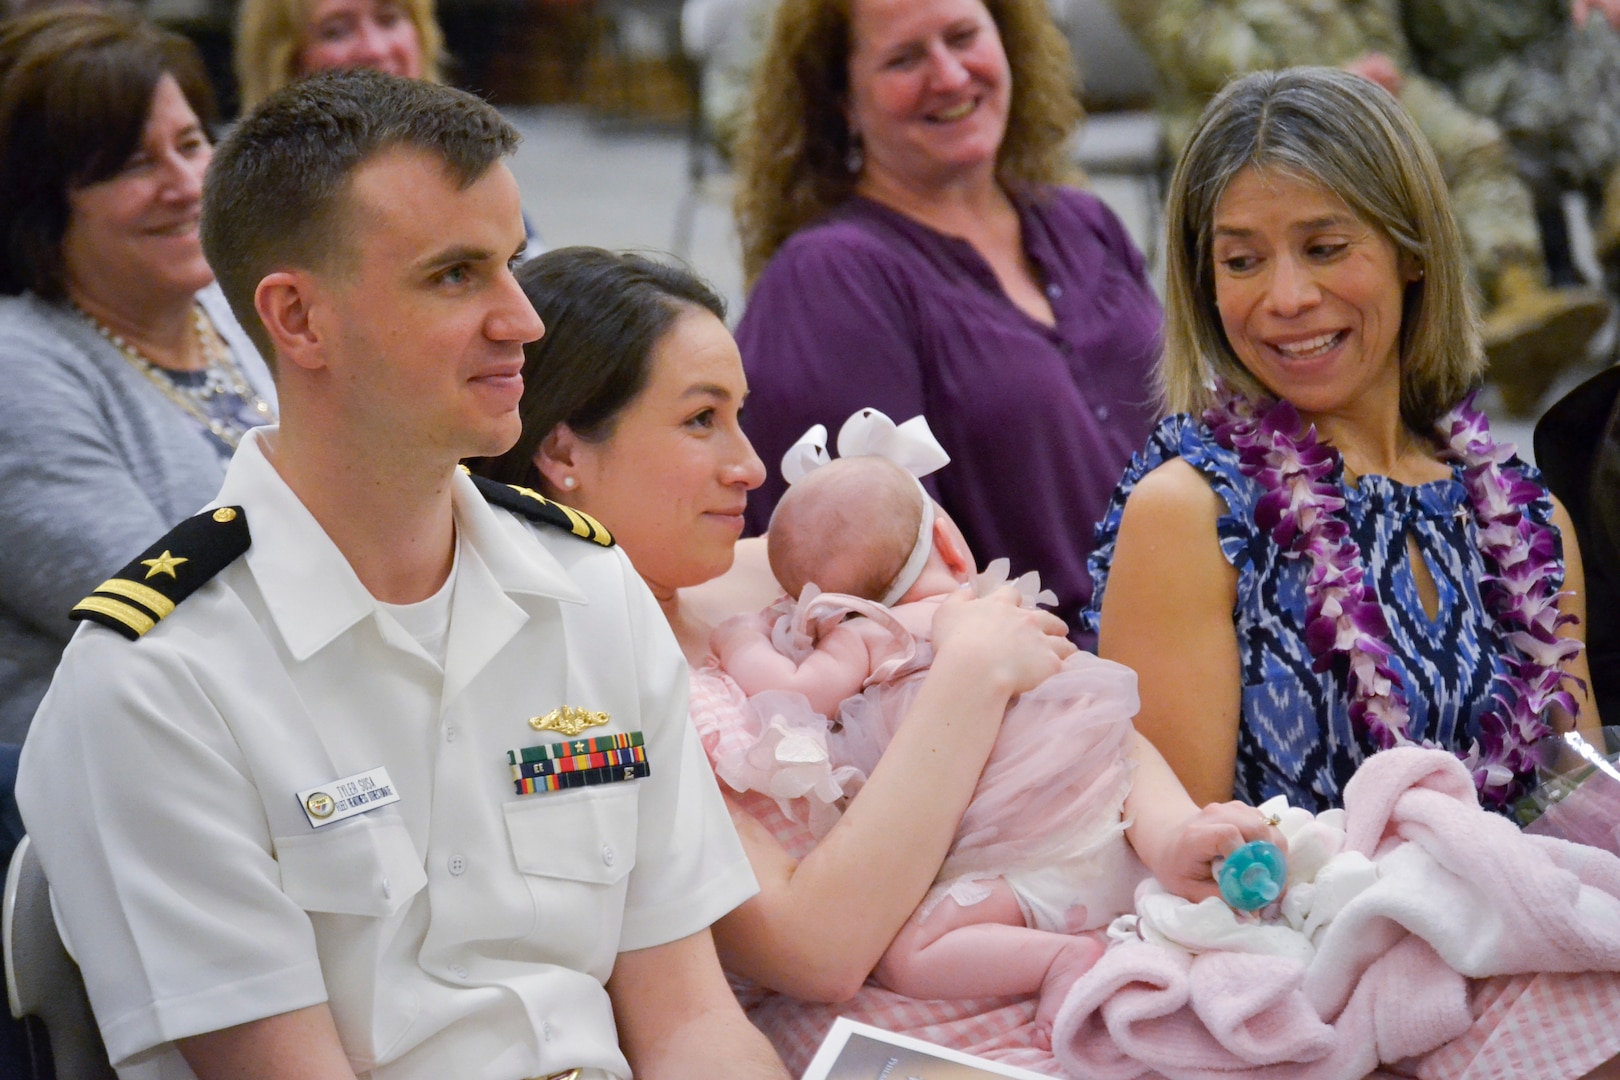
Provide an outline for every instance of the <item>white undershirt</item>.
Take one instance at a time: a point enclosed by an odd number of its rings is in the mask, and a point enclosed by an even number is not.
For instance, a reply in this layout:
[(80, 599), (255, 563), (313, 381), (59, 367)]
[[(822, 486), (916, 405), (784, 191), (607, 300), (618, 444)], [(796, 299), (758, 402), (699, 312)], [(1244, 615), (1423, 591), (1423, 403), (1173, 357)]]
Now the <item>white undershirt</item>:
[(428, 655), (442, 670), (446, 660), (448, 631), (451, 619), (452, 601), (460, 560), (459, 537), (454, 550), (452, 566), (444, 584), (431, 596), (421, 601), (407, 604), (394, 604), (378, 601), (380, 607), (417, 641)]

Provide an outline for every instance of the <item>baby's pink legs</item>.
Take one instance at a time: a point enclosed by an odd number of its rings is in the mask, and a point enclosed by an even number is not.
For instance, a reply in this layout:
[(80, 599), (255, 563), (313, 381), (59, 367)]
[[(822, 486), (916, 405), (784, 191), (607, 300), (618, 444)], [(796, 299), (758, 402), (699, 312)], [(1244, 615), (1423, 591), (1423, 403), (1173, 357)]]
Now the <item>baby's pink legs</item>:
[(1042, 997), (1035, 1020), (1043, 1036), (1049, 1037), (1050, 1025), (1070, 986), (1100, 958), (1105, 946), (1094, 938), (1047, 932), (1027, 927), (1015, 894), (1004, 880), (995, 880), (988, 898), (967, 908), (946, 896), (923, 919), (914, 914), (892, 942), (874, 973), (880, 983), (910, 997), (927, 999), (1024, 995), (1039, 991)]

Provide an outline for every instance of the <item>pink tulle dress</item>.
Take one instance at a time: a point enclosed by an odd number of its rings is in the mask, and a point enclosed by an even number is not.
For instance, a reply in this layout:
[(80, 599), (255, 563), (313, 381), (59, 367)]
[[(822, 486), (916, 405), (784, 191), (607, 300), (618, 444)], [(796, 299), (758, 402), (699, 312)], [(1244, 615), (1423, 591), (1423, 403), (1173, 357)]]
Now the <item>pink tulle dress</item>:
[[(1058, 933), (1096, 928), (1133, 909), (1133, 892), (1146, 873), (1125, 839), (1122, 807), (1131, 782), (1128, 743), (1139, 702), (1133, 670), (1087, 653), (1077, 653), (1055, 675), (1013, 701), (924, 911), (947, 896), (967, 907), (988, 897), (990, 879), (1004, 878), (1018, 897), (1029, 926)], [(809, 807), (808, 827), (819, 837), (836, 822), (843, 801), (864, 783), (901, 724), (933, 658), (929, 641), (911, 634), (887, 609), (856, 597), (807, 591), (801, 602), (783, 601), (774, 607), (773, 644), (798, 661), (813, 647), (816, 631), (854, 613), (882, 627), (887, 637), (863, 691), (844, 700), (833, 719), (816, 714), (803, 694), (769, 690), (748, 698), (744, 723), (748, 734), (712, 760), (718, 777), (737, 791), (754, 791), (777, 799), (786, 812), (794, 799)]]
[[(1059, 1075), (1047, 1035), (1035, 1024), (1035, 996), (923, 1001), (909, 998), (869, 981), (850, 1000), (834, 1004), (804, 1003), (731, 974), (730, 981), (751, 1022), (767, 1036), (794, 1076), (804, 1071), (836, 1019), (841, 1016), (1041, 1073)], [(736, 682), (713, 662), (691, 672), (691, 718), (711, 763), (736, 759), (760, 742), (757, 715)], [(805, 859), (821, 836), (808, 825), (821, 803), (809, 793), (795, 797), (773, 796), (723, 785), (733, 803), (767, 829), (792, 859)]]

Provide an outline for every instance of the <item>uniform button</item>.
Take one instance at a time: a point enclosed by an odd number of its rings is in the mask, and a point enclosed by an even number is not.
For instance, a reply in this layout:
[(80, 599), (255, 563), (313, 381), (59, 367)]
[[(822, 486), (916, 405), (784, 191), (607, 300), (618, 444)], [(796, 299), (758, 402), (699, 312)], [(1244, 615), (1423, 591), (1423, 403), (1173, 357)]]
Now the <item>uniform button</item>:
[(468, 971), (464, 966), (457, 964), (450, 966), (449, 971), (456, 979), (465, 980), (468, 978)]
[(464, 857), (459, 855), (452, 855), (448, 860), (448, 868), (450, 873), (457, 876), (461, 875), (466, 870), (466, 861)]
[(393, 892), (390, 880), (385, 876), (381, 881), (381, 888), (382, 894), (385, 899), (391, 899)]
[(458, 736), (458, 731), (456, 727), (450, 726), (445, 729), (444, 737), (447, 742), (454, 742)]
[(1052, 300), (1056, 300), (1062, 296), (1063, 291), (1060, 285), (1054, 283), (1047, 285), (1046, 292), (1047, 297)]
[(1104, 421), (1108, 420), (1110, 413), (1108, 406), (1104, 405), (1098, 405), (1095, 410), (1095, 415), (1099, 421)]
[(616, 857), (615, 851), (610, 845), (604, 845), (602, 849), (602, 857), (604, 864), (610, 867), (614, 864)]

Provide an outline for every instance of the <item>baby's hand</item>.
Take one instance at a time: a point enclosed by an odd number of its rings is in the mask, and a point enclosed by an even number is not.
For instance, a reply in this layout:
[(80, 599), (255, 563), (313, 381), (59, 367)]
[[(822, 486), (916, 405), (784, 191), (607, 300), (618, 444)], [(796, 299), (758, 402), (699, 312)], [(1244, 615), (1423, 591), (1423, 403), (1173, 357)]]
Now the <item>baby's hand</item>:
[(772, 626), (764, 615), (756, 613), (733, 616), (723, 622), (711, 632), (710, 649), (724, 667), (728, 659), (742, 645), (756, 642), (763, 637), (768, 643)]
[(1213, 864), (1225, 858), (1246, 842), (1267, 839), (1287, 853), (1286, 840), (1271, 822), (1254, 807), (1236, 801), (1223, 803), (1211, 803), (1187, 818), (1175, 831), (1175, 838), (1162, 857), (1162, 865), (1149, 867), (1165, 890), (1194, 902), (1220, 895)]
[(975, 599), (959, 591), (946, 600), (934, 618), (932, 632), (936, 656), (935, 671), (943, 665), (973, 665), (984, 673), (983, 678), (1006, 689), (1009, 696), (1030, 690), (1058, 671), (1065, 659), (1077, 650), (1065, 635), (1067, 628), (1061, 619), (1049, 612), (1020, 607), (1017, 590), (1006, 585), (986, 598)]

